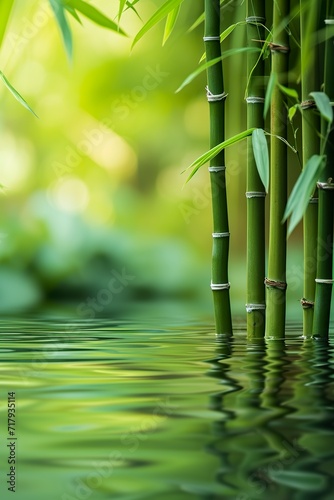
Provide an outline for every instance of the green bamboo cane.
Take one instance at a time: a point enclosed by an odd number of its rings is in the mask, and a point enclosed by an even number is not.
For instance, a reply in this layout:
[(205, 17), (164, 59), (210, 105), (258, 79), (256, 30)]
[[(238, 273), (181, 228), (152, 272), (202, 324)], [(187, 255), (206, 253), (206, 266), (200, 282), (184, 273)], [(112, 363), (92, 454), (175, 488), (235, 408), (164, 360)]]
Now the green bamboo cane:
[[(320, 17), (319, 9), (321, 2), (312, 0), (305, 5), (304, 0), (300, 0), (301, 57), (302, 121), (302, 143), (303, 165), (305, 165), (311, 156), (319, 153), (320, 147), (320, 141), (317, 132), (320, 127), (320, 121), (318, 115), (314, 110), (314, 101), (310, 100), (310, 92), (316, 91), (320, 90), (320, 69), (318, 66), (318, 52), (314, 37), (317, 30)], [(303, 299), (300, 301), (303, 309), (303, 333), (305, 337), (312, 336), (315, 290), (317, 243), (318, 196), (317, 191), (311, 199), (303, 220), (304, 269), (304, 284)]]
[[(247, 302), (246, 306), (247, 316), (247, 333), (249, 339), (263, 337), (265, 330), (265, 289), (264, 285), (265, 271), (265, 190), (258, 173), (252, 147), (251, 137), (248, 141), (247, 164), (247, 190), (246, 194), (247, 200)], [(247, 128), (264, 128), (263, 114), (264, 110), (264, 58), (259, 58), (257, 53), (248, 52), (247, 71), (250, 76), (246, 101), (247, 105)], [(263, 40), (265, 36), (263, 24), (265, 23), (265, 2), (261, 0), (247, 0), (247, 37), (249, 46), (258, 46), (258, 40)]]
[[(286, 295), (286, 223), (282, 223), (283, 216), (287, 200), (287, 145), (275, 136), (287, 137), (287, 113), (284, 98), (277, 84), (273, 91), (271, 102), (271, 131), (272, 135), (271, 142), (270, 177), (271, 181), (270, 200), (270, 214), (268, 268), (268, 276), (265, 281), (267, 292), (266, 336), (280, 338), (285, 336)], [(273, 41), (271, 46), (272, 56), (272, 72), (282, 85), (286, 82), (288, 70), (289, 37), (284, 25), (289, 13), (289, 0), (273, 0)]]
[[(317, 271), (315, 303), (313, 331), (313, 335), (322, 338), (328, 338), (330, 316), (332, 291), (333, 281), (333, 234), (334, 212), (334, 130), (332, 130), (325, 145), (326, 165), (318, 183), (319, 193), (318, 231), (317, 254)], [(332, 102), (334, 99), (334, 37), (330, 35), (329, 28), (333, 28), (334, 20), (334, 2), (327, 0), (327, 13), (325, 22), (328, 32), (328, 36), (325, 47), (325, 63), (324, 90)], [(326, 133), (327, 123), (323, 123), (323, 137)]]
[[(228, 276), (229, 230), (226, 192), (225, 169), (225, 154), (223, 149), (210, 163), (209, 168), (212, 192), (213, 226), (212, 276), (211, 288), (213, 292), (213, 296), (216, 324), (216, 333), (232, 335), (232, 325)], [(211, 148), (224, 141), (225, 131), (225, 119), (224, 115), (225, 105), (225, 97), (222, 62), (220, 61), (207, 69), (207, 94), (210, 111), (210, 144)], [(204, 38), (207, 62), (221, 56), (220, 33), (221, 14), (220, 9), (220, 0), (205, 0), (205, 29)]]

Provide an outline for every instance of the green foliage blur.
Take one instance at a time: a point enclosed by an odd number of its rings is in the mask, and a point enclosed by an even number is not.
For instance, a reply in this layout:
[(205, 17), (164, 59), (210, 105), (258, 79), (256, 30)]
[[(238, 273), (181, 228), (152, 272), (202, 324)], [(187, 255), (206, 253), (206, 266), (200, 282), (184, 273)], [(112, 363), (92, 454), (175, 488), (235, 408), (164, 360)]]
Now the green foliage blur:
[[(143, 37), (131, 51), (133, 37), (162, 1), (138, 2), (138, 12), (142, 20), (130, 9), (123, 14), (120, 24), (129, 37), (124, 37), (95, 25), (83, 17), (82, 25), (68, 16), (73, 35), (73, 62), (68, 61), (59, 30), (49, 3), (45, 0), (17, 1), (0, 52), (0, 69), (38, 115), (38, 119), (21, 106), (4, 86), (0, 85), (0, 181), (3, 186), (2, 193), (0, 263), (0, 312), (4, 314), (34, 310), (46, 303), (70, 303), (83, 318), (109, 311), (119, 311), (133, 300), (188, 300), (211, 311), (210, 276), (211, 238), (211, 196), (207, 170), (203, 167), (185, 187), (186, 176), (180, 174), (191, 162), (208, 149), (208, 108), (205, 96), (205, 73), (201, 75), (180, 93), (174, 93), (183, 81), (198, 65), (203, 52), (202, 25), (192, 31), (187, 30), (202, 12), (202, 1), (184, 2), (175, 30), (162, 47), (164, 26), (160, 24)], [(228, 198), (230, 206), (232, 299), (237, 311), (244, 308), (246, 215), (245, 188), (246, 141), (227, 151)], [(245, 129), (245, 104), (243, 98), (247, 79), (244, 53), (226, 62), (228, 136)], [(113, 271), (133, 277), (120, 293), (110, 295), (108, 284)], [(245, 18), (245, 7), (242, 2), (233, 2), (225, 15), (226, 26)], [(100, 0), (93, 4), (112, 19), (117, 20), (119, 2)], [(240, 25), (225, 42), (226, 47), (245, 44), (245, 29)], [(298, 282), (293, 292), (297, 308), (302, 288), (302, 272), (297, 268)], [(99, 298), (99, 307), (87, 304), (87, 299)], [(292, 182), (300, 171), (291, 168)], [(298, 263), (298, 253), (292, 262)]]

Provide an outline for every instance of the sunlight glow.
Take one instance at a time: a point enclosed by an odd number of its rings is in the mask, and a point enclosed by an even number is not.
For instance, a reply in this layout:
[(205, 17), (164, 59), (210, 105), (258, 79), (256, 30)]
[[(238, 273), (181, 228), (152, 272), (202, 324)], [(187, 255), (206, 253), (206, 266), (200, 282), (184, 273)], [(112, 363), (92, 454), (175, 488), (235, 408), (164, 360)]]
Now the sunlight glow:
[(51, 200), (56, 207), (63, 211), (71, 213), (80, 213), (85, 210), (89, 202), (89, 191), (87, 186), (82, 180), (75, 177), (67, 177), (56, 182), (52, 188), (50, 194)]

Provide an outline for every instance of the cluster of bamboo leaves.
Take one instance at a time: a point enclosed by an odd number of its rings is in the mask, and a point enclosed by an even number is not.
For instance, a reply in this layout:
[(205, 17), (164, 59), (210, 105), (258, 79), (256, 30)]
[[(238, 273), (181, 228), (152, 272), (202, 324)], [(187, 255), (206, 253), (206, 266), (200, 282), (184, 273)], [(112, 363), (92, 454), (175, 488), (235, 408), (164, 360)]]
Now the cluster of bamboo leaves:
[[(82, 0), (49, 0), (50, 6), (53, 12), (60, 31), (68, 58), (71, 61), (73, 53), (73, 41), (72, 32), (69, 21), (69, 17), (71, 17), (80, 24), (82, 24), (81, 17), (84, 17), (101, 27), (118, 33), (126, 37), (126, 34), (119, 23), (122, 12), (127, 9), (131, 9), (138, 15), (135, 5), (139, 0), (120, 0), (118, 20), (112, 20), (94, 6)], [(15, 7), (16, 0), (3, 0), (0, 4), (0, 49), (2, 44), (10, 19)], [(16, 99), (26, 108), (34, 114), (34, 112), (25, 100), (9, 81), (3, 72), (0, 69), (0, 77), (3, 83)]]

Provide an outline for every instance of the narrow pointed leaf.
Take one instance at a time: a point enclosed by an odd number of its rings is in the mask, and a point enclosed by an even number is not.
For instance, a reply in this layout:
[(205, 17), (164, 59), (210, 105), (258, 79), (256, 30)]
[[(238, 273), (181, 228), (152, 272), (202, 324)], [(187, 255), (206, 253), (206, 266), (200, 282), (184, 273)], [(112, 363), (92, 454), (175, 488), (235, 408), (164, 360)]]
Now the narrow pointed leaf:
[(283, 93), (289, 97), (290, 97), (296, 100), (297, 101), (299, 100), (299, 96), (297, 91), (294, 89), (292, 89), (280, 84), (278, 84), (279, 88)]
[(135, 0), (132, 2), (131, 2), (128, 0), (126, 0), (126, 9), (125, 7), (124, 12), (130, 9), (135, 13), (140, 20), (142, 20), (137, 10), (134, 6), (140, 0)]
[(270, 106), (272, 96), (275, 86), (277, 82), (277, 76), (276, 74), (272, 72), (270, 76), (267, 88), (265, 97), (264, 110), (264, 118), (266, 117)]
[(2, 0), (0, 3), (0, 48), (2, 43), (7, 26), (10, 16), (14, 2), (14, 0)]
[(167, 0), (153, 15), (144, 25), (137, 34), (134, 39), (132, 45), (132, 49), (138, 41), (154, 26), (168, 15), (172, 11), (181, 4), (184, 0)]
[(181, 6), (179, 5), (169, 13), (167, 17), (166, 22), (163, 40), (163, 45), (164, 45), (169, 37), (173, 30), (179, 14), (180, 8)]
[(69, 6), (82, 13), (86, 17), (96, 24), (100, 26), (111, 30), (123, 35), (126, 35), (124, 31), (118, 26), (118, 24), (113, 21), (106, 16), (100, 11), (91, 5), (87, 3), (82, 0), (64, 0), (64, 5)]
[(65, 6), (65, 8), (69, 13), (78, 23), (82, 25), (81, 19), (79, 17), (77, 13), (74, 8), (73, 8), (69, 6)]
[(261, 49), (250, 47), (240, 47), (242, 48), (231, 49), (224, 52), (222, 56), (209, 61), (205, 63), (198, 68), (192, 73), (188, 76), (176, 91), (177, 93), (190, 83), (199, 75), (210, 67), (214, 65), (218, 62), (230, 56), (234, 55), (238, 53), (247, 52), (259, 52)]
[(243, 24), (243, 22), (239, 22), (231, 25), (226, 29), (225, 29), (223, 33), (221, 33), (220, 38), (220, 42), (221, 42), (227, 38), (234, 30), (238, 25)]
[(0, 77), (3, 82), (7, 88), (19, 103), (28, 110), (35, 116), (38, 118), (36, 114), (33, 110), (19, 93), (10, 83), (3, 73), (0, 70)]
[(71, 32), (65, 13), (65, 9), (61, 2), (54, 0), (49, 0), (52, 9), (54, 13), (61, 33), (65, 47), (67, 55), (70, 61), (72, 58), (73, 47), (72, 40), (72, 36)]
[(285, 470), (275, 470), (270, 472), (269, 477), (275, 482), (288, 487), (292, 488), (297, 491), (304, 491), (308, 496), (312, 491), (314, 495), (317, 492), (321, 494), (328, 485), (327, 477), (321, 474), (316, 472), (292, 470), (293, 471)]
[(125, 6), (127, 2), (126, 0), (119, 0), (120, 3), (119, 7), (118, 18), (118, 22), (120, 22), (122, 14), (124, 10)]
[(190, 32), (194, 30), (196, 28), (205, 21), (205, 15), (206, 14), (202, 13), (191, 26), (188, 30), (188, 32)]
[(321, 115), (324, 119), (330, 123), (334, 122), (333, 121), (333, 111), (331, 103), (329, 97), (323, 92), (313, 92), (309, 94), (313, 97), (317, 107)]
[(290, 107), (288, 113), (288, 117), (290, 122), (292, 121), (298, 108), (298, 104), (293, 105), (295, 106)]
[(302, 218), (306, 210), (313, 192), (316, 186), (316, 183), (321, 173), (325, 166), (325, 156), (313, 155), (307, 162), (296, 183), (290, 195), (283, 218), (283, 223), (291, 215), (288, 231), (288, 236), (290, 235)]
[(224, 149), (240, 141), (250, 135), (251, 135), (255, 128), (251, 128), (228, 139), (214, 147), (202, 155), (198, 158), (188, 167), (184, 171), (184, 172), (189, 169), (193, 169), (186, 182), (187, 182), (193, 177), (200, 167), (215, 157), (219, 153)]
[(263, 129), (258, 128), (253, 131), (252, 136), (252, 140), (253, 152), (258, 172), (261, 180), (264, 186), (266, 192), (268, 192), (269, 184), (269, 159), (268, 146), (265, 134)]

